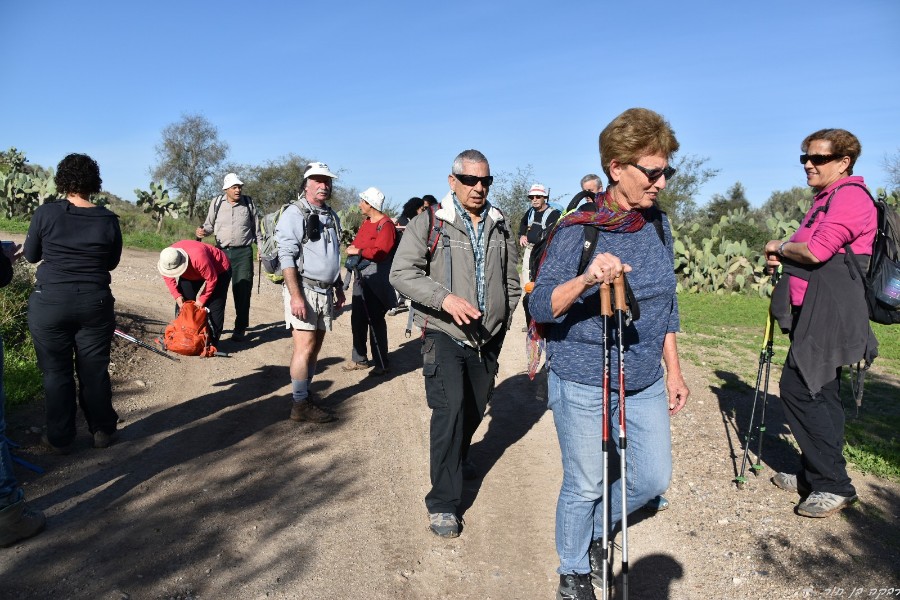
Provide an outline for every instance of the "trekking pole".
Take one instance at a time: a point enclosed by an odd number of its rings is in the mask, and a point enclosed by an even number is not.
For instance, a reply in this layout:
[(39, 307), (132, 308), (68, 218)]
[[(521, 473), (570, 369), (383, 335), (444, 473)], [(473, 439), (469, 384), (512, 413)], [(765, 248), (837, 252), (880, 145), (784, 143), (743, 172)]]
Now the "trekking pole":
[(621, 497), (622, 513), (621, 518), (622, 540), (622, 599), (628, 600), (628, 541), (627, 520), (626, 455), (627, 451), (625, 389), (624, 350), (624, 329), (627, 307), (624, 274), (615, 278), (613, 282), (617, 332), (619, 381), (618, 394), (619, 406), (619, 440)]
[(262, 263), (261, 258), (258, 262), (257, 275), (257, 295), (261, 294), (260, 293), (261, 280), (262, 268)]
[(114, 334), (120, 337), (141, 347), (149, 350), (174, 361), (179, 362), (179, 359), (170, 355), (165, 352), (131, 336), (126, 334), (119, 329), (115, 329)]
[[(770, 374), (771, 361), (774, 354), (773, 349), (774, 321), (770, 305), (763, 342), (760, 353), (754, 395), (748, 427), (745, 434), (743, 458), (740, 473), (734, 480), (738, 489), (743, 489), (747, 481), (745, 475), (749, 454), (750, 445), (756, 413), (757, 402), (762, 384), (763, 396), (760, 424), (758, 428), (758, 447), (756, 464), (750, 467), (755, 476), (763, 468), (761, 464), (761, 457), (763, 437), (766, 430), (765, 420)], [(777, 282), (781, 271), (776, 271), (772, 278), (773, 284)]]
[(600, 287), (600, 293), (602, 324), (603, 348), (602, 426), (602, 490), (603, 532), (602, 543), (603, 553), (602, 576), (602, 600), (608, 600), (608, 580), (612, 572), (611, 556), (609, 550), (609, 484), (608, 480), (609, 472), (609, 432), (610, 422), (609, 408), (610, 390), (610, 364), (608, 343), (609, 339), (609, 319), (612, 315), (611, 301), (609, 284), (603, 283)]

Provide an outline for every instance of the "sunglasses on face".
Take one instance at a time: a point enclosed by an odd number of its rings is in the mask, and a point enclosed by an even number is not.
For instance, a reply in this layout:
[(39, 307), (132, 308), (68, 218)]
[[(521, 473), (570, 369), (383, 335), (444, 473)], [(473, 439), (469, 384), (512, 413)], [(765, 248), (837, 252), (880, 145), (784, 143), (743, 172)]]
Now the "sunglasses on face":
[(843, 158), (843, 156), (838, 154), (818, 155), (814, 155), (802, 154), (800, 157), (800, 162), (804, 165), (809, 162), (816, 166), (820, 166), (832, 161)]
[(531, 195), (533, 196), (528, 196), (529, 199), (532, 200), (545, 198), (545, 196), (537, 196)]
[(493, 176), (477, 177), (479, 176), (459, 174), (454, 173), (453, 176), (462, 184), (469, 187), (474, 187), (477, 183), (481, 182), (484, 187), (490, 187), (493, 182)]
[(648, 169), (637, 164), (633, 163), (626, 163), (640, 170), (645, 175), (650, 183), (654, 183), (663, 176), (668, 180), (672, 178), (677, 170), (674, 167), (668, 166), (664, 168), (660, 168)]

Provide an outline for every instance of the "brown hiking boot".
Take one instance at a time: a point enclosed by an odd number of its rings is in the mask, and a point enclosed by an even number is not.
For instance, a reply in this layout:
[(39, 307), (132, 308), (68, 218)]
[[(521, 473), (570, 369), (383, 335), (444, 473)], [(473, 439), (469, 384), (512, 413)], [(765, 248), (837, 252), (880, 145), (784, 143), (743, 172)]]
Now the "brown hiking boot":
[(21, 540), (32, 537), (44, 529), (46, 518), (42, 512), (28, 507), (19, 489), (12, 493), (19, 495), (19, 500), (0, 510), (0, 547), (8, 547)]
[(293, 402), (290, 418), (292, 421), (299, 422), (305, 421), (315, 423), (327, 423), (336, 420), (334, 416), (308, 400), (304, 400), (299, 402)]

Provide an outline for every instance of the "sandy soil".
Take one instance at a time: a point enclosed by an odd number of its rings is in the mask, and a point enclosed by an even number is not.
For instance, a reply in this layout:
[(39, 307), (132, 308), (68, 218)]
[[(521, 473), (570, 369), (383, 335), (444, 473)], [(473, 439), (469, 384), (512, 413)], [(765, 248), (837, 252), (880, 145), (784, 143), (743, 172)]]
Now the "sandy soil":
[[(562, 471), (552, 415), (546, 408), (545, 383), (526, 377), (521, 308), (503, 351), (497, 390), (472, 452), (486, 476), (465, 486), (463, 535), (447, 541), (429, 534), (423, 498), (428, 488), (428, 420), (421, 378), (418, 339), (405, 339), (406, 314), (388, 318), (393, 371), (384, 378), (339, 369), (350, 353), (349, 313), (342, 314), (326, 339), (314, 388), (340, 417), (330, 426), (289, 422), (289, 337), (283, 326), (279, 287), (263, 281), (260, 295), (253, 294), (249, 342), (220, 344), (232, 358), (183, 358), (177, 363), (117, 339), (113, 351), (114, 404), (121, 417), (120, 441), (107, 450), (93, 450), (81, 416), (75, 452), (67, 456), (48, 455), (37, 445), (44, 416), (39, 405), (11, 411), (9, 437), (22, 445), (18, 456), (46, 470), (42, 475), (18, 468), (30, 502), (49, 516), (47, 531), (0, 553), (0, 598), (103, 599), (324, 599), (329, 598), (470, 599), (550, 599), (558, 583), (553, 520)], [(659, 514), (635, 513), (629, 532), (631, 599), (874, 597), (900, 594), (900, 486), (854, 473), (862, 502), (834, 519), (812, 520), (793, 515), (796, 498), (768, 483), (771, 473), (796, 465), (796, 454), (774, 401), (762, 473), (739, 491), (732, 482), (742, 453), (734, 419), (745, 426), (754, 383), (736, 381), (725, 390), (712, 385), (702, 365), (684, 365), (693, 395), (687, 409), (673, 420), (675, 474), (668, 495), (672, 508)], [(120, 326), (148, 342), (158, 335), (171, 315), (172, 303), (155, 269), (155, 253), (127, 250), (113, 278)]]

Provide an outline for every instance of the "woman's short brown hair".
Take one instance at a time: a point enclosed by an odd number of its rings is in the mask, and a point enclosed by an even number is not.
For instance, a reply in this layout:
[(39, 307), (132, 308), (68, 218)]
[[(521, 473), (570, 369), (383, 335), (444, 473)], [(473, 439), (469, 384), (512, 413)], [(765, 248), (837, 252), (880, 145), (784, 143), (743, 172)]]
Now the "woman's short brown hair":
[(634, 163), (643, 156), (654, 155), (664, 155), (667, 159), (678, 150), (679, 144), (671, 127), (666, 119), (654, 111), (644, 108), (631, 108), (620, 114), (604, 128), (599, 137), (599, 145), (602, 169), (611, 183), (609, 165), (614, 159), (621, 163)]
[(810, 144), (814, 141), (820, 140), (827, 141), (831, 143), (832, 154), (850, 157), (850, 164), (848, 170), (848, 175), (852, 175), (854, 165), (856, 161), (861, 154), (861, 145), (857, 137), (848, 131), (843, 129), (829, 128), (817, 131), (807, 136), (801, 144), (801, 151), (806, 153)]

